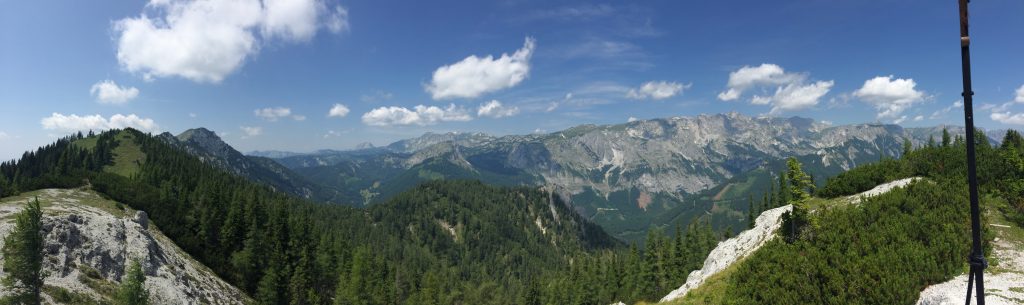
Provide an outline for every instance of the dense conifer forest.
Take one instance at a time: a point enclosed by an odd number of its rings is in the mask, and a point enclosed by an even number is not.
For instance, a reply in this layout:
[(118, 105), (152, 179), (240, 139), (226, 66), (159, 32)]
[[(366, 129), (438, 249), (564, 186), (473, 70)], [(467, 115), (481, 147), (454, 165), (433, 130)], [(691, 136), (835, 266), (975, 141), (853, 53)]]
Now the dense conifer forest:
[[(571, 210), (558, 196), (533, 188), (497, 188), (470, 181), (434, 181), (403, 193), (385, 203), (362, 209), (303, 201), (221, 171), (148, 135), (129, 129), (96, 134), (71, 136), (24, 155), (19, 161), (0, 164), (0, 185), (4, 196), (41, 188), (86, 186), (136, 209), (147, 211), (155, 224), (179, 246), (263, 304), (599, 304), (611, 299), (654, 299), (699, 265), (718, 239), (706, 222), (678, 228), (675, 239), (653, 230), (645, 249), (629, 248)], [(125, 155), (145, 155), (141, 160), (125, 161)]]
[[(87, 187), (149, 214), (156, 225), (182, 248), (262, 304), (600, 304), (656, 300), (685, 281), (690, 271), (700, 268), (709, 251), (730, 233), (715, 233), (705, 218), (674, 226), (674, 231), (650, 230), (643, 244), (624, 245), (575, 213), (570, 205), (540, 188), (498, 188), (471, 181), (433, 181), (401, 194), (384, 203), (363, 209), (304, 201), (221, 171), (144, 133), (129, 129), (66, 137), (23, 156), (19, 161), (0, 163), (0, 196), (49, 187)], [(908, 147), (901, 159), (889, 159), (856, 168), (831, 179), (818, 191), (793, 159), (774, 187), (758, 201), (750, 198), (751, 221), (760, 210), (792, 203), (795, 211), (785, 219), (794, 233), (773, 241), (740, 264), (721, 303), (831, 303), (890, 304), (911, 303), (923, 286), (941, 281), (962, 271), (968, 248), (964, 145), (959, 138), (915, 149)], [(985, 197), (1005, 197), (1016, 220), (1024, 225), (1024, 157), (1024, 144), (1019, 133), (1009, 131), (999, 148), (979, 142), (979, 177)], [(852, 206), (810, 207), (816, 199), (855, 194), (887, 181), (912, 176), (927, 177), (926, 181)]]

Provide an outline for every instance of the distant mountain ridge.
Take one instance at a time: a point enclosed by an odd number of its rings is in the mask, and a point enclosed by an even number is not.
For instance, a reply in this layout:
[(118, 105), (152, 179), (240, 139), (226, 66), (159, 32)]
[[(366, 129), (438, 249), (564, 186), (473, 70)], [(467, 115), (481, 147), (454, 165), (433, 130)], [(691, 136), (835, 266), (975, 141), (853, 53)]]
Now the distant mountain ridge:
[[(196, 128), (187, 130), (176, 136), (166, 132), (155, 137), (172, 146), (183, 150), (207, 163), (226, 171), (269, 186), (279, 191), (304, 198), (330, 202), (343, 203), (339, 197), (339, 192), (333, 189), (311, 181), (274, 161), (270, 158), (244, 155), (223, 141), (216, 133), (205, 128)], [(282, 153), (278, 155), (288, 155), (288, 153)]]
[[(429, 133), (417, 138), (398, 141), (382, 148), (342, 151), (329, 151), (278, 158), (274, 160), (302, 175), (352, 194), (359, 193), (365, 204), (383, 199), (423, 181), (445, 178), (468, 178), (501, 185), (549, 185), (574, 203), (577, 210), (622, 237), (623, 232), (645, 228), (652, 223), (668, 223), (714, 212), (733, 219), (746, 201), (746, 191), (767, 188), (765, 181), (781, 166), (779, 160), (796, 155), (818, 179), (831, 176), (860, 164), (901, 155), (904, 138), (916, 146), (927, 145), (930, 136), (940, 142), (942, 128), (908, 128), (887, 124), (861, 124), (834, 126), (807, 118), (753, 117), (734, 113), (645, 120), (613, 125), (583, 125), (548, 134), (514, 135), (497, 137), (481, 133)], [(754, 189), (737, 191), (721, 187), (728, 181), (745, 179), (751, 175), (761, 175), (749, 184)], [(962, 136), (964, 128), (949, 126), (949, 133)], [(718, 199), (701, 199), (711, 190), (727, 196), (710, 196)], [(683, 212), (683, 202), (692, 202)]]

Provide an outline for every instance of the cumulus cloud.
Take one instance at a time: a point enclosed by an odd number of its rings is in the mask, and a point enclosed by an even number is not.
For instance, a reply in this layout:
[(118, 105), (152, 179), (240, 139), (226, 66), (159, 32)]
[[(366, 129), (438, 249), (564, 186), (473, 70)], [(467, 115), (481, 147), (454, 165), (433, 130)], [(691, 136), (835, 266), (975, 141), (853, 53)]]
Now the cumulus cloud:
[(143, 131), (154, 132), (159, 130), (159, 126), (151, 119), (147, 118), (142, 118), (134, 114), (125, 115), (119, 114), (115, 114), (108, 118), (102, 116), (97, 114), (93, 115), (79, 116), (74, 114), (68, 115), (54, 112), (48, 117), (42, 119), (41, 123), (44, 129), (68, 132), (95, 130), (117, 129), (126, 128), (133, 128)]
[(907, 117), (907, 115), (904, 115), (900, 117), (899, 118), (894, 120), (893, 123), (896, 124), (901, 124), (906, 121)]
[(257, 109), (253, 111), (255, 115), (269, 121), (276, 121), (280, 118), (286, 117), (292, 114), (290, 108), (280, 107), (269, 107), (267, 108)]
[(1016, 93), (1015, 100), (1016, 102), (1020, 103), (1024, 103), (1024, 85), (1020, 86), (1015, 92)]
[(366, 113), (362, 116), (362, 120), (366, 125), (375, 126), (409, 125), (418, 125), (422, 126), (431, 125), (441, 122), (456, 121), (468, 121), (472, 119), (465, 109), (451, 104), (446, 108), (441, 108), (434, 106), (430, 106), (418, 105), (411, 109), (396, 106), (376, 108)]
[(912, 79), (900, 79), (890, 76), (878, 76), (866, 81), (862, 87), (854, 92), (853, 95), (873, 105), (879, 111), (877, 118), (896, 118), (904, 111), (912, 106), (916, 103), (923, 101), (925, 96), (924, 92), (916, 90), (916, 82)]
[(334, 104), (330, 110), (329, 109), (328, 117), (339, 117), (339, 118), (347, 116), (347, 115), (350, 111), (348, 107), (342, 104)]
[(924, 120), (924, 116), (922, 115), (919, 115), (915, 116), (913, 120), (916, 121), (920, 121)]
[(293, 115), (290, 108), (282, 107), (267, 107), (269, 108), (255, 109), (253, 114), (268, 121), (274, 122), (281, 118), (290, 117), (294, 120), (298, 121), (302, 121), (306, 119), (306, 117), (302, 115), (296, 114)]
[(630, 116), (627, 120), (628, 123), (634, 122), (639, 120), (638, 118)]
[[(819, 81), (807, 83), (807, 73), (793, 73), (787, 72), (781, 67), (774, 64), (764, 63), (756, 67), (746, 66), (730, 73), (726, 91), (718, 93), (718, 98), (723, 101), (730, 101), (737, 100), (748, 90), (757, 88), (764, 94), (756, 94), (751, 97), (750, 103), (756, 105), (772, 105), (771, 113), (776, 114), (784, 111), (799, 110), (817, 105), (822, 97), (826, 95), (834, 85), (834, 81)], [(770, 88), (775, 88), (774, 93), (771, 93)]]
[(96, 98), (98, 102), (108, 104), (122, 104), (130, 101), (138, 96), (139, 90), (134, 87), (124, 87), (117, 85), (113, 80), (103, 80), (91, 86), (90, 93)]
[(437, 100), (455, 98), (474, 98), (486, 93), (508, 88), (515, 86), (527, 78), (530, 70), (529, 61), (535, 49), (535, 39), (527, 37), (522, 48), (511, 54), (503, 53), (498, 59), (490, 55), (483, 57), (472, 55), (456, 63), (441, 67), (434, 71), (431, 82), (425, 86), (426, 91), (431, 93), (433, 99)]
[(492, 101), (482, 104), (478, 107), (477, 115), (481, 117), (487, 117), (498, 118), (514, 116), (520, 112), (519, 108), (515, 106), (505, 106), (500, 102), (496, 100), (492, 100)]
[(735, 71), (730, 73), (726, 91), (719, 93), (718, 98), (724, 101), (729, 101), (738, 99), (742, 94), (746, 90), (756, 86), (762, 86), (781, 85), (799, 82), (803, 81), (807, 76), (803, 74), (791, 73), (786, 73), (783, 68), (774, 64), (764, 63), (757, 67), (745, 66)]
[(1005, 124), (1024, 125), (1024, 113), (1018, 113), (1014, 114), (1010, 112), (995, 112), (990, 115), (990, 118), (993, 120)]
[(258, 52), (262, 44), (275, 41), (292, 42), (310, 41), (319, 28), (326, 28), (334, 33), (348, 29), (348, 13), (343, 7), (337, 6), (331, 8), (322, 0), (151, 0), (139, 16), (126, 18), (116, 21), (113, 26), (117, 42), (117, 57), (121, 66), (128, 71), (141, 74), (147, 79), (158, 77), (180, 77), (197, 82), (218, 83), (241, 66), (249, 56)]
[(818, 81), (814, 83), (805, 85), (794, 83), (778, 88), (773, 96), (768, 100), (773, 106), (771, 112), (776, 113), (787, 110), (795, 110), (807, 108), (818, 104), (820, 98), (829, 92), (835, 81)]
[(241, 137), (244, 139), (257, 136), (262, 135), (263, 130), (262, 127), (243, 126), (239, 126), (242, 131), (244, 135)]
[(659, 81), (650, 81), (643, 84), (638, 88), (630, 89), (625, 96), (632, 99), (648, 99), (659, 100), (669, 98), (677, 95), (683, 92), (683, 90), (688, 89), (692, 87), (692, 83), (686, 85), (677, 82)]

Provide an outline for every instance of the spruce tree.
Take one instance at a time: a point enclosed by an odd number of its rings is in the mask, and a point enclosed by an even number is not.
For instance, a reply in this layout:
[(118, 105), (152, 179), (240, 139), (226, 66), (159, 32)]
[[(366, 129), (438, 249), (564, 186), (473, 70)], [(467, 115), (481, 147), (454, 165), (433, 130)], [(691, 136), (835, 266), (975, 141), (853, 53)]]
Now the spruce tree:
[(753, 195), (751, 194), (748, 199), (748, 215), (747, 219), (748, 223), (748, 229), (754, 227), (755, 221), (755, 209), (753, 201)]
[(913, 148), (912, 144), (909, 138), (904, 138), (903, 147), (903, 151), (901, 157), (901, 158), (905, 158), (912, 152)]
[(119, 305), (145, 305), (149, 304), (148, 300), (149, 292), (144, 285), (146, 278), (138, 261), (133, 260), (130, 264), (125, 274), (122, 279), (114, 298), (114, 304)]
[(947, 129), (944, 128), (942, 132), (942, 147), (947, 147), (949, 146), (951, 142), (951, 138), (950, 134)]
[(786, 234), (787, 240), (791, 242), (797, 239), (805, 229), (804, 227), (809, 224), (809, 212), (806, 206), (807, 200), (811, 198), (808, 192), (810, 183), (809, 178), (801, 169), (801, 163), (792, 157), (787, 160), (787, 165), (788, 169), (787, 174), (789, 178), (790, 186), (789, 193), (793, 207), (792, 211), (783, 215), (783, 234)]
[(4, 246), (2, 250), (4, 258), (3, 270), (6, 274), (2, 282), (8, 288), (9, 294), (6, 300), (12, 304), (26, 304), (37, 305), (41, 303), (40, 292), (43, 283), (42, 279), (43, 237), (41, 233), (41, 219), (42, 213), (38, 197), (27, 204), (24, 210), (16, 215), (15, 228), (4, 240)]

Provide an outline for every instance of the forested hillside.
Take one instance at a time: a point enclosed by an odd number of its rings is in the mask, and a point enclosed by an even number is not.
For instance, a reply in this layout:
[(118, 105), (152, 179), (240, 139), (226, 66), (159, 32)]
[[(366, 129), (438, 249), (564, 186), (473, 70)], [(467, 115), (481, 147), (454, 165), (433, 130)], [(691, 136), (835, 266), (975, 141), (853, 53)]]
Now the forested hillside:
[(426, 184), (399, 195), (391, 201), (366, 209), (312, 203), (297, 199), (224, 172), (149, 135), (129, 129), (88, 136), (76, 135), (26, 154), (19, 161), (0, 164), (0, 185), (4, 196), (46, 187), (72, 187), (85, 185), (113, 199), (149, 213), (154, 223), (181, 247), (224, 278), (250, 294), (261, 304), (521, 304), (524, 298), (537, 296), (539, 280), (569, 269), (574, 257), (590, 251), (621, 251), (624, 247), (597, 227), (578, 216), (554, 195), (533, 188), (495, 188), (475, 182), (437, 182)]
[[(786, 238), (773, 240), (720, 277), (673, 303), (692, 304), (746, 304), (769, 303), (818, 304), (913, 304), (924, 287), (945, 281), (965, 271), (970, 245), (970, 234), (966, 177), (965, 143), (962, 138), (946, 136), (941, 142), (935, 141), (916, 149), (906, 144), (904, 157), (862, 166), (830, 179), (817, 195), (829, 198), (855, 194), (868, 189), (879, 183), (899, 178), (919, 176), (927, 179), (853, 205), (826, 198), (788, 199), (794, 206), (794, 214), (778, 233)], [(992, 147), (986, 142), (978, 142), (978, 176), (983, 197), (982, 204), (987, 207), (993, 197), (1004, 197), (1010, 204), (1000, 212), (1019, 221), (1024, 213), (1023, 195), (1024, 171), (1021, 135), (1014, 131), (1008, 131), (1000, 147)], [(985, 233), (987, 241), (992, 235)]]

